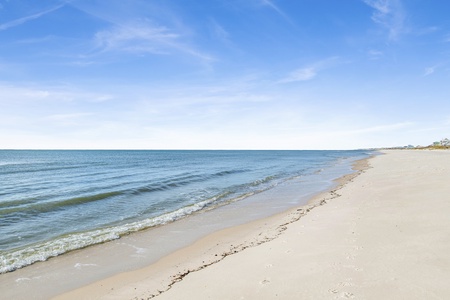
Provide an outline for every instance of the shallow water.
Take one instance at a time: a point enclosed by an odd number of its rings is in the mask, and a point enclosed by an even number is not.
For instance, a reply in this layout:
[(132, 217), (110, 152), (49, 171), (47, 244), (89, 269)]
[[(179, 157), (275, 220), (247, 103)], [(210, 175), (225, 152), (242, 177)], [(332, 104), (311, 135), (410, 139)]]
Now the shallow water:
[[(369, 156), (367, 151), (15, 151), (5, 150), (0, 152), (0, 273), (6, 272), (74, 250), (116, 239), (135, 231), (166, 224), (196, 213), (234, 203), (229, 209), (236, 209), (237, 205), (245, 209), (243, 214), (230, 213), (237, 218), (234, 223), (263, 217), (299, 204), (307, 196), (327, 187), (333, 179), (349, 172), (351, 161)], [(280, 191), (289, 191), (289, 186), (293, 187), (297, 196), (290, 192), (289, 197), (280, 197)], [(231, 220), (220, 220), (225, 224)], [(283, 189), (275, 188), (282, 185)]]

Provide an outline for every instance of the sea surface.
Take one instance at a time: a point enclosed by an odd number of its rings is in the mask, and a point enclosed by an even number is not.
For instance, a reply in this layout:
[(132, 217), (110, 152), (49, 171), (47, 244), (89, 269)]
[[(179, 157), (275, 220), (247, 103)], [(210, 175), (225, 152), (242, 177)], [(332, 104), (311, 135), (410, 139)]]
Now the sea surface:
[[(193, 214), (246, 200), (253, 195), (265, 192), (291, 180), (311, 181), (329, 177), (332, 171), (334, 177), (348, 173), (351, 165), (355, 160), (367, 157), (372, 153), (363, 150), (347, 151), (152, 151), (99, 150), (91, 151), (0, 150), (0, 274), (8, 272), (74, 250), (117, 239), (130, 233), (169, 223)], [(275, 197), (272, 201), (284, 201)]]

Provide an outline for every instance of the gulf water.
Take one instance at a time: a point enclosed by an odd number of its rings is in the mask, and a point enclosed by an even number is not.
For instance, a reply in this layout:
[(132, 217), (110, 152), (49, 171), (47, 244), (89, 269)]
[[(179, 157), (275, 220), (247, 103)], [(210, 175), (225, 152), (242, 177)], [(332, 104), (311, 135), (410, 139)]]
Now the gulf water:
[(2, 150), (0, 154), (0, 273), (8, 272), (70, 251), (113, 240), (130, 233), (172, 222), (190, 215), (247, 199), (253, 195), (268, 191), (287, 181), (300, 178), (305, 182), (326, 175), (328, 170), (341, 166), (340, 172), (348, 171), (353, 161), (366, 157), (370, 154), (366, 151), (159, 151), (85, 151), (52, 151)]

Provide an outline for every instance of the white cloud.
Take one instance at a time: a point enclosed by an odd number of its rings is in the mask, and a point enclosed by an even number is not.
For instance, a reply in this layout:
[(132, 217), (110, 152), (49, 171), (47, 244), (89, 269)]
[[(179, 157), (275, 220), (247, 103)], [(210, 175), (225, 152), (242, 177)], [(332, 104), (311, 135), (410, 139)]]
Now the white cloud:
[(97, 49), (102, 53), (111, 51), (124, 52), (135, 54), (149, 53), (161, 55), (173, 55), (177, 52), (192, 56), (203, 61), (213, 61), (213, 57), (196, 49), (188, 43), (182, 35), (166, 27), (153, 25), (148, 22), (135, 22), (132, 23), (117, 25), (110, 29), (101, 31), (96, 33), (94, 41)]
[(13, 20), (6, 23), (0, 24), (0, 31), (1, 31), (14, 27), (18, 26), (32, 20), (37, 19), (47, 14), (57, 10), (61, 8), (67, 4), (65, 3), (58, 5), (49, 9), (24, 17)]
[[(108, 103), (87, 102), (97, 99), (110, 99), (107, 95), (96, 94), (88, 91), (74, 92), (69, 89), (48, 87), (36, 88), (29, 87), (10, 89), (8, 97), (0, 84), (1, 98), (10, 100), (0, 102), (0, 148), (105, 148), (180, 149), (185, 148), (200, 149), (324, 149), (331, 148), (340, 149), (376, 146), (390, 146), (389, 137), (394, 140), (394, 144), (415, 143), (413, 134), (406, 137), (406, 130), (415, 127), (409, 122), (374, 124), (359, 120), (352, 120), (352, 115), (344, 105), (340, 108), (328, 108), (319, 101), (312, 105), (285, 99), (300, 99), (297, 92), (265, 91), (262, 84), (242, 83), (243, 78), (211, 86), (183, 86), (177, 85), (138, 87), (114, 87), (116, 99)], [(72, 102), (61, 102), (59, 95), (71, 96)], [(14, 91), (17, 97), (11, 97)], [(25, 101), (23, 95), (28, 95)]]
[(383, 52), (381, 51), (372, 49), (368, 51), (368, 55), (371, 60), (375, 60), (379, 59), (383, 56)]
[(230, 45), (231, 44), (230, 40), (230, 36), (229, 32), (224, 29), (224, 27), (219, 24), (216, 20), (212, 19), (210, 19), (210, 28), (213, 36), (220, 41), (226, 45)]
[(127, 25), (118, 26), (111, 29), (98, 32), (95, 36), (95, 41), (98, 48), (102, 49), (102, 51), (116, 51), (139, 52), (148, 52), (160, 54), (167, 53), (167, 48), (172, 48), (179, 36), (179, 35), (162, 26), (151, 26), (147, 24), (129, 24)]
[(27, 103), (52, 102), (58, 103), (79, 101), (93, 103), (104, 102), (113, 99), (114, 97), (108, 94), (86, 92), (77, 90), (77, 89), (65, 86), (52, 86), (38, 87), (35, 85), (17, 85), (0, 83), (0, 98), (2, 99), (1, 104), (12, 104), (21, 106)]
[(55, 38), (53, 37), (55, 36), (48, 35), (50, 36), (47, 36), (39, 38), (33, 38), (18, 40), (17, 43), (22, 44), (35, 44), (48, 42)]
[(313, 79), (317, 74), (317, 68), (311, 67), (308, 67), (304, 68), (298, 69), (292, 72), (285, 78), (279, 81), (281, 83), (285, 83), (301, 81), (307, 81)]
[(443, 61), (429, 67), (425, 68), (423, 75), (424, 76), (428, 76), (434, 74), (438, 69), (442, 69), (444, 66), (448, 65), (448, 61)]
[(24, 92), (24, 96), (28, 97), (29, 98), (33, 98), (42, 99), (47, 98), (50, 96), (50, 92), (45, 90), (29, 90)]
[(56, 121), (65, 121), (83, 118), (84, 117), (93, 115), (93, 113), (70, 113), (66, 114), (55, 114), (47, 116), (45, 119)]
[(400, 0), (363, 0), (366, 4), (374, 9), (371, 19), (376, 23), (384, 27), (388, 30), (388, 36), (390, 40), (397, 40), (401, 34), (405, 31), (405, 22), (406, 16), (404, 11)]
[(273, 0), (261, 0), (261, 4), (265, 6), (269, 7), (279, 14), (281, 16), (289, 23), (292, 25), (293, 23), (292, 21), (285, 12), (281, 10), (278, 6), (274, 4)]
[(425, 27), (417, 30), (416, 34), (420, 36), (423, 35), (427, 35), (432, 34), (440, 30), (440, 28), (436, 26), (428, 26), (430, 27)]
[(424, 76), (428, 76), (434, 73), (436, 69), (436, 66), (434, 66), (426, 68), (424, 72)]
[(316, 62), (308, 66), (301, 68), (295, 70), (290, 73), (284, 78), (278, 81), (278, 83), (288, 83), (295, 82), (312, 80), (318, 75), (319, 71), (321, 71), (332, 67), (339, 63), (340, 63), (338, 57), (332, 57), (327, 59)]
[(131, 0), (126, 2), (118, 0), (112, 0), (107, 3), (103, 1), (84, 0), (74, 1), (71, 5), (80, 11), (106, 23), (110, 26), (97, 32), (93, 38), (94, 49), (84, 57), (80, 57), (76, 64), (83, 66), (87, 60), (87, 65), (95, 63), (97, 56), (102, 54), (115, 52), (136, 55), (150, 54), (159, 55), (188, 55), (204, 63), (214, 62), (214, 58), (195, 43), (196, 34), (171, 5), (168, 1), (153, 1)]
[(386, 132), (395, 131), (406, 128), (410, 127), (415, 124), (411, 122), (400, 122), (402, 123), (398, 123), (383, 125), (378, 125), (370, 127), (357, 129), (343, 132), (343, 133), (348, 134), (358, 134), (369, 133)]
[(41, 126), (63, 126), (72, 130), (76, 129), (76, 128), (88, 126), (88, 124), (92, 124), (92, 121), (87, 118), (96, 114), (89, 112), (72, 112), (70, 113), (61, 113), (53, 114), (45, 116), (41, 119), (38, 119), (35, 121), (40, 122)]

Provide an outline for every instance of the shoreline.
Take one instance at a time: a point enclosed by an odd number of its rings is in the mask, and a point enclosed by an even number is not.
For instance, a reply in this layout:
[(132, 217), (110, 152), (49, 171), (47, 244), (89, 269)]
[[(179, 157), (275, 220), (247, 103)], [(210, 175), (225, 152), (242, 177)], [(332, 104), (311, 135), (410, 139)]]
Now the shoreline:
[[(450, 192), (450, 151), (397, 151), (393, 150), (369, 159), (371, 168), (360, 171), (358, 176), (351, 175), (341, 179), (340, 186), (317, 196), (306, 206), (286, 213), (248, 224), (226, 229), (208, 236), (162, 259), (153, 265), (138, 271), (123, 273), (59, 296), (55, 299), (189, 299), (397, 299), (446, 299), (450, 291), (447, 280), (450, 275), (449, 241), (450, 228), (448, 196)], [(255, 236), (258, 231), (263, 234)]]
[[(251, 223), (257, 220), (263, 222), (274, 216), (285, 213), (293, 208), (305, 205), (313, 196), (336, 186), (335, 179), (342, 174), (352, 173), (351, 166), (356, 160), (343, 160), (332, 165), (326, 170), (321, 169), (304, 177), (295, 177), (261, 193), (256, 194), (243, 200), (211, 210), (206, 210), (167, 224), (147, 230), (140, 231), (110, 242), (91, 246), (49, 259), (0, 276), (0, 283), (4, 288), (4, 292), (0, 299), (29, 299), (29, 290), (33, 290), (35, 299), (47, 299), (110, 277), (119, 274), (142, 269), (179, 250), (187, 247), (206, 236), (224, 229), (238, 227), (241, 234), (243, 224)], [(234, 243), (234, 236), (230, 236), (230, 244)], [(250, 232), (255, 229), (248, 227)], [(228, 248), (219, 251), (229, 251)]]
[(249, 248), (253, 248), (278, 238), (286, 229), (288, 225), (297, 221), (314, 209), (339, 196), (335, 193), (369, 168), (369, 161), (373, 156), (355, 161), (352, 165), (352, 173), (344, 175), (334, 180), (333, 186), (316, 194), (309, 199), (306, 204), (260, 219), (243, 224), (219, 230), (202, 237), (193, 243), (165, 256), (153, 264), (135, 271), (125, 272), (98, 281), (74, 290), (57, 296), (51, 299), (112, 299), (137, 298), (152, 299), (169, 290), (178, 282), (182, 281), (185, 276), (219, 263), (229, 256), (237, 254)]

